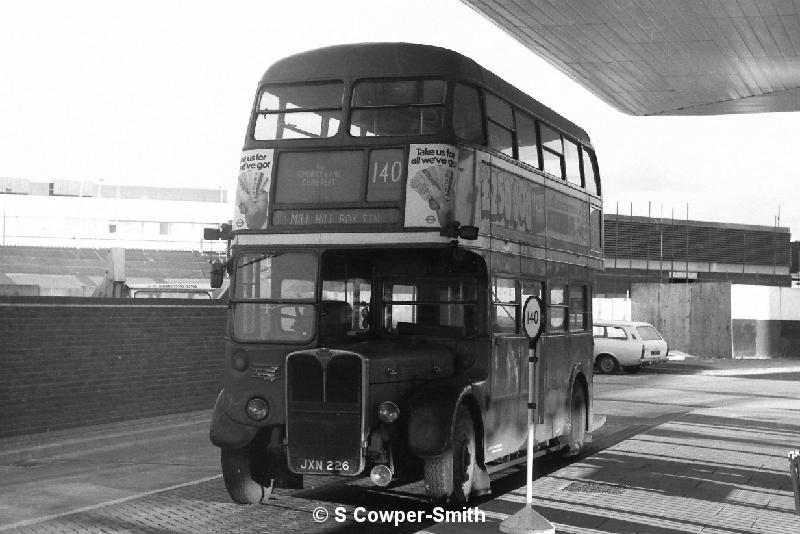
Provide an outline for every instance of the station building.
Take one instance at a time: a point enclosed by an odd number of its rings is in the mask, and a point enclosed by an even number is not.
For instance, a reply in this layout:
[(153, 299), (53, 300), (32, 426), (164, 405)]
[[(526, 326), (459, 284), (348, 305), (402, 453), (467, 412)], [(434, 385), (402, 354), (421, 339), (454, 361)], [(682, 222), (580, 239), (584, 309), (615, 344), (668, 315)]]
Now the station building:
[(682, 220), (606, 214), (604, 218), (604, 272), (599, 276), (595, 288), (595, 296), (613, 298), (629, 296), (633, 284), (650, 283), (663, 283), (727, 282), (735, 284), (790, 287), (792, 283), (789, 228), (689, 220)]
[(100, 181), (77, 181), (69, 180), (33, 181), (21, 178), (0, 178), (0, 209), (2, 213), (2, 228), (0, 234), (0, 295), (91, 296), (109, 269), (108, 258), (110, 248), (125, 249), (127, 281), (137, 284), (208, 284), (210, 260), (225, 253), (225, 243), (203, 241), (203, 229), (228, 221), (232, 213), (226, 189), (175, 188), (119, 185)]

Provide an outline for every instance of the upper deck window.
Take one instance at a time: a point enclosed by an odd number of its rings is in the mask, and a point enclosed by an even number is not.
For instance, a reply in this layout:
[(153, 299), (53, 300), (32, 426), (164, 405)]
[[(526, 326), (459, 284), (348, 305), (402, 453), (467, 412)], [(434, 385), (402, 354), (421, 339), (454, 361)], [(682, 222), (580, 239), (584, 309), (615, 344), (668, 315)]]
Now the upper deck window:
[(580, 169), (580, 152), (577, 144), (570, 140), (564, 138), (563, 143), (566, 175), (568, 182), (582, 188), (582, 181)]
[(523, 162), (539, 169), (538, 146), (536, 126), (534, 118), (522, 112), (515, 112), (516, 119), (518, 150), (518, 159)]
[(254, 136), (255, 140), (273, 140), (307, 138), (320, 138), (331, 137), (337, 133), (341, 121), (344, 86), (342, 82), (324, 82), (326, 83), (304, 84), (274, 85), (264, 87), (259, 97)]
[(589, 148), (584, 146), (582, 149), (582, 163), (583, 173), (585, 180), (585, 186), (588, 192), (595, 195), (600, 195), (600, 183), (595, 158), (593, 152)]
[(511, 106), (506, 102), (490, 94), (486, 94), (485, 99), (487, 115), (488, 146), (511, 157), (515, 157), (514, 152), (514, 118)]
[(563, 179), (564, 177), (564, 149), (561, 134), (545, 125), (541, 123), (540, 128), (544, 171)]
[(357, 137), (376, 136), (429, 135), (437, 133), (442, 129), (444, 113), (445, 81), (441, 80), (380, 80), (380, 81), (359, 81), (353, 88), (350, 134)]
[(456, 135), (460, 138), (467, 142), (478, 144), (484, 144), (484, 135), (480, 96), (478, 89), (474, 87), (462, 84), (457, 84), (454, 89), (453, 104), (453, 127)]

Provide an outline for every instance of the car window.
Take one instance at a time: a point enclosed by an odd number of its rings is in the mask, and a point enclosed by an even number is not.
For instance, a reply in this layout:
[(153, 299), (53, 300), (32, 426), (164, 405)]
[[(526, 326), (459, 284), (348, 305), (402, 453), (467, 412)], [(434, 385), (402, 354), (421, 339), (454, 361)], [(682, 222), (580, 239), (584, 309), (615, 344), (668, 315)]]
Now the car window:
[(660, 340), (662, 339), (658, 332), (651, 326), (640, 326), (635, 328), (643, 340), (647, 341), (654, 340)]
[(618, 327), (610, 326), (607, 329), (607, 337), (615, 339), (627, 339), (627, 335), (623, 328)]
[(605, 335), (605, 327), (601, 326), (598, 326), (594, 325), (593, 328), (593, 336), (596, 337), (604, 337)]

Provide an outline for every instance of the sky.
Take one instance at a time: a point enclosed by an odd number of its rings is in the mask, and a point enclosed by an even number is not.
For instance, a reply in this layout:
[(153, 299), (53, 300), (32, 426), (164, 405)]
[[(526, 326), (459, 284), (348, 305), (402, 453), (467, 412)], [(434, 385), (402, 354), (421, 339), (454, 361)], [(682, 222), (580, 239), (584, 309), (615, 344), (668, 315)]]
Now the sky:
[(319, 0), (210, 2), (206, 0), (0, 1), (0, 177), (27, 178), (36, 181), (63, 179), (177, 187), (234, 188), (245, 130), (257, 82), (268, 66), (286, 55), (328, 45), (359, 42), (398, 41), (440, 45), (466, 55), (587, 130), (598, 154), (606, 213), (661, 216), (690, 219), (774, 226), (780, 213), (780, 226), (790, 227), (795, 241), (800, 233), (800, 192), (796, 163), (800, 112), (708, 117), (632, 117), (615, 110), (511, 38), (491, 22), (457, 0)]

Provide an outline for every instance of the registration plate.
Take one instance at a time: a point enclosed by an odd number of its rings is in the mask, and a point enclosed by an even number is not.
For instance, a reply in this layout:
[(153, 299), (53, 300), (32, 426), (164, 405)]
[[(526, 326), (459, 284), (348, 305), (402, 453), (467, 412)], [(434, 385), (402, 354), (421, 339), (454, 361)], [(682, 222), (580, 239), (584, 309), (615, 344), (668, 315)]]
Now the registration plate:
[(656, 356), (656, 355), (660, 355), (660, 350), (653, 350), (652, 352), (651, 350), (651, 355)]
[(297, 468), (302, 471), (325, 472), (349, 472), (353, 466), (353, 462), (348, 460), (330, 460), (303, 458), (300, 458), (298, 461)]

